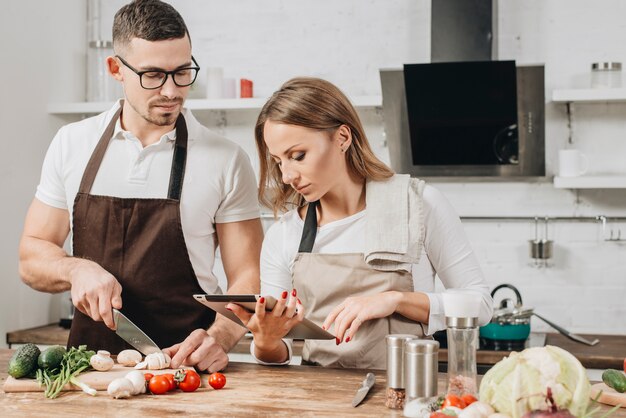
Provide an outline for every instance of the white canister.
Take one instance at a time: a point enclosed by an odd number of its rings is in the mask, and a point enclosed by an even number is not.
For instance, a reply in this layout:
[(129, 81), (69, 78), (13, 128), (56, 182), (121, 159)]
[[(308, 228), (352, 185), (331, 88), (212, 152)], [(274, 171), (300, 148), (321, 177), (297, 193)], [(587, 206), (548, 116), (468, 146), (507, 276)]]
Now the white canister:
[(586, 173), (588, 169), (588, 157), (577, 149), (564, 149), (559, 151), (559, 177), (577, 177)]
[(207, 69), (207, 82), (206, 95), (207, 99), (218, 99), (222, 98), (223, 69), (220, 67), (211, 67)]
[(592, 64), (591, 79), (591, 88), (620, 88), (622, 84), (621, 62), (599, 62)]

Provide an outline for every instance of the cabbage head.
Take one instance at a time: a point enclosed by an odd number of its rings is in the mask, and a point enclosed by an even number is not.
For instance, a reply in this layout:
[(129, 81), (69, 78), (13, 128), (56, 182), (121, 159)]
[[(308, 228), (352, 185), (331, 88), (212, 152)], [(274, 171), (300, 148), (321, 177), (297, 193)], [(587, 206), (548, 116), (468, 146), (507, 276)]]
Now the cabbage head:
[(498, 412), (509, 415), (513, 418), (521, 418), (524, 413), (535, 410), (546, 408), (545, 398), (547, 387), (551, 388), (555, 402), (558, 407), (568, 409), (575, 417), (581, 417), (585, 415), (590, 399), (591, 386), (587, 377), (585, 368), (581, 364), (572, 354), (556, 346), (547, 346), (526, 349), (519, 353), (515, 352), (494, 365), (485, 375), (481, 382), (479, 392), (481, 401), (489, 404)]

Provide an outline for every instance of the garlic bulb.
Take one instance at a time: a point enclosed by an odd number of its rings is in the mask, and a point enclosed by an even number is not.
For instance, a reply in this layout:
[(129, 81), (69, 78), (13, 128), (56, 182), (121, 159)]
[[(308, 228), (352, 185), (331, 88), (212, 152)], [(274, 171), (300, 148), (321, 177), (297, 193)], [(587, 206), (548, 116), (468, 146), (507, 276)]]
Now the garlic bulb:
[(107, 392), (111, 396), (116, 399), (122, 398), (126, 398), (130, 397), (133, 393), (135, 389), (133, 383), (129, 379), (125, 378), (118, 378), (114, 380), (108, 385)]
[(95, 370), (100, 371), (105, 371), (109, 370), (113, 367), (114, 363), (113, 359), (110, 356), (110, 352), (103, 350), (98, 350), (97, 353), (90, 358), (90, 364)]
[(126, 374), (125, 378), (129, 380), (133, 385), (134, 389), (132, 395), (142, 394), (146, 392), (146, 380), (143, 373), (138, 370), (134, 370)]

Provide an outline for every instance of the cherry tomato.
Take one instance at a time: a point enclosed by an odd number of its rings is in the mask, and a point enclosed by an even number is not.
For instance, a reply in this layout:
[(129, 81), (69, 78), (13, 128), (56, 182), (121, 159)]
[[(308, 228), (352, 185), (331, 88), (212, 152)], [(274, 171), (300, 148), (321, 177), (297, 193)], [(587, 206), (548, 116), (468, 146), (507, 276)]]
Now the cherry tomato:
[(452, 394), (448, 394), (445, 398), (442, 407), (443, 410), (447, 407), (456, 407), (462, 409), (466, 407), (466, 403), (459, 396)]
[(209, 384), (215, 389), (220, 389), (224, 387), (226, 383), (226, 379), (224, 375), (221, 373), (217, 372), (212, 374), (211, 374), (209, 378)]
[(178, 387), (185, 392), (192, 392), (196, 390), (200, 386), (201, 382), (200, 376), (193, 370), (179, 370), (176, 374), (175, 378), (178, 383)]
[(151, 381), (150, 380), (154, 375), (151, 373), (146, 373), (145, 372), (144, 377), (146, 381), (147, 382)]
[(450, 415), (448, 415), (442, 412), (434, 412), (428, 417), (431, 418), (450, 418)]
[(161, 376), (165, 376), (168, 380), (170, 384), (170, 386), (169, 390), (175, 390), (177, 386), (177, 384), (175, 380), (174, 374), (170, 373), (166, 373), (168, 374), (164, 374)]
[(461, 396), (461, 400), (465, 403), (466, 406), (468, 406), (473, 403), (477, 401), (477, 398), (471, 394), (467, 393)]
[(170, 385), (169, 381), (167, 377), (162, 375), (156, 375), (151, 378), (149, 382), (149, 388), (150, 392), (156, 395), (164, 394), (170, 390)]

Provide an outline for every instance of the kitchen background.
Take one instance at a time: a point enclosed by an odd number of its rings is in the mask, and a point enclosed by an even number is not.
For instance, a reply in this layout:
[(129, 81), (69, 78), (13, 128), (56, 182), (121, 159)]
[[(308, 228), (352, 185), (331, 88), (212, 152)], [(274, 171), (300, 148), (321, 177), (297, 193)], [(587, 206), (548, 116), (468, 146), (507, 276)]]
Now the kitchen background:
[[(463, 217), (565, 217), (626, 216), (626, 189), (562, 189), (553, 187), (559, 149), (578, 148), (589, 156), (589, 173), (626, 176), (626, 103), (573, 104), (569, 120), (565, 104), (551, 102), (553, 89), (588, 87), (592, 61), (626, 61), (626, 2), (618, 0), (498, 0), (496, 58), (516, 60), (518, 64), (544, 64), (546, 96), (546, 178), (520, 181), (433, 181)], [(208, 67), (223, 67), (225, 77), (253, 79), (255, 97), (265, 98), (291, 76), (304, 75), (323, 77), (337, 84), (351, 97), (381, 96), (379, 68), (399, 67), (404, 63), (422, 63), (430, 61), (430, 0), (322, 0), (288, 1), (171, 0), (187, 22), (192, 37), (194, 54), (203, 69), (190, 98), (202, 98), (206, 90)], [(39, 293), (22, 284), (18, 275), (18, 244), (25, 214), (38, 184), (41, 165), (50, 140), (61, 125), (81, 119), (81, 114), (52, 114), (48, 105), (86, 100), (87, 0), (59, 0), (53, 1), (3, 1), (0, 22), (2, 102), (0, 112), (5, 147), (0, 156), (0, 182), (3, 197), (0, 244), (0, 333), (55, 322), (63, 313), (66, 296)], [(611, 229), (626, 240), (626, 223), (610, 222), (604, 232), (598, 222), (559, 221), (548, 224), (548, 237), (554, 241), (554, 255), (545, 266), (537, 266), (529, 256), (528, 241), (536, 236), (533, 220), (465, 220), (464, 225), (491, 287), (506, 281), (520, 288), (526, 305), (574, 332), (626, 334), (626, 241), (607, 241)], [(242, 145), (257, 167), (252, 128), (259, 109), (237, 110), (200, 110), (194, 112), (202, 123)], [(388, 162), (381, 108), (367, 105), (358, 108), (375, 151)], [(125, 1), (106, 1), (101, 7), (101, 36), (109, 40), (112, 15)], [(549, 330), (542, 322), (533, 322), (533, 330)]]

